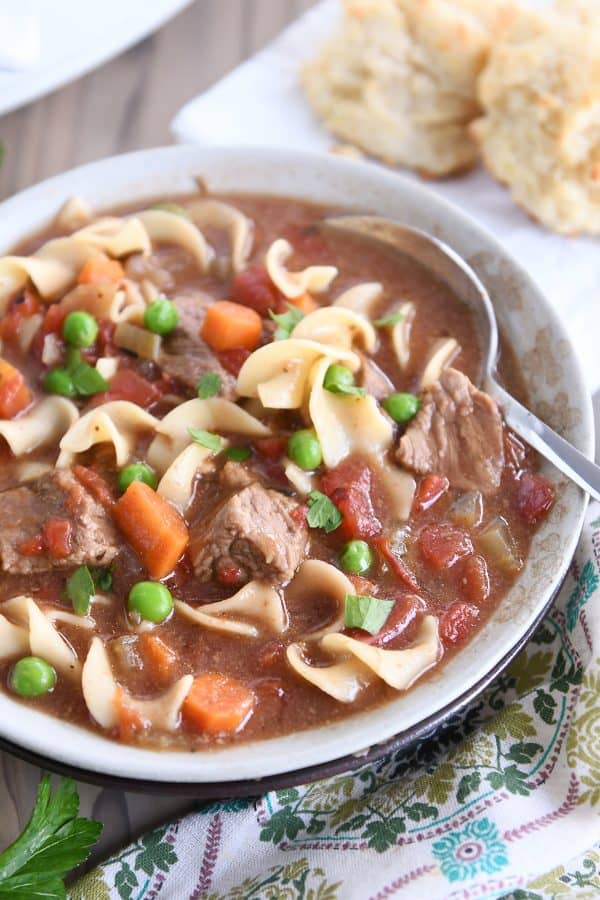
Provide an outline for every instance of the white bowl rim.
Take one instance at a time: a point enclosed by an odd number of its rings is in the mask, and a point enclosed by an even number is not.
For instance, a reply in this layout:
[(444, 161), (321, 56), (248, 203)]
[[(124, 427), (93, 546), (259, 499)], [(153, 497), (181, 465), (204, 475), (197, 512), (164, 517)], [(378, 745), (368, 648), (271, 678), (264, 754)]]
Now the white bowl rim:
[[(92, 732), (25, 706), (0, 693), (0, 738), (33, 754), (53, 760), (63, 767), (72, 767), (108, 777), (183, 785), (258, 779), (324, 764), (352, 754), (358, 756), (372, 745), (380, 744), (448, 706), (480, 682), (506, 656), (543, 609), (564, 578), (579, 538), (588, 498), (577, 491), (570, 514), (571, 528), (561, 551), (561, 562), (550, 583), (530, 607), (511, 639), (500, 640), (485, 664), (470, 665), (468, 677), (463, 682), (447, 677), (448, 666), (398, 699), (380, 707), (335, 723), (263, 741), (236, 744), (204, 752), (159, 752), (121, 745)], [(555, 333), (567, 342), (572, 381), (569, 388), (581, 405), (580, 449), (592, 457), (594, 440), (592, 406), (576, 356), (558, 317), (532, 280), (502, 247), (495, 237), (460, 209), (404, 175), (364, 162), (310, 152), (256, 147), (204, 147), (183, 145), (157, 148), (114, 156), (81, 166), (30, 187), (0, 204), (0, 252), (5, 252), (17, 242), (44, 228), (63, 202), (74, 193), (102, 193), (107, 185), (116, 199), (118, 182), (131, 202), (184, 191), (164, 186), (185, 178), (192, 189), (191, 180), (197, 174), (208, 174), (225, 166), (236, 171), (267, 171), (274, 177), (300, 172), (334, 180), (339, 176), (365, 188), (369, 185), (396, 198), (418, 203), (479, 238), (517, 273), (527, 288), (528, 297), (543, 310)], [(399, 725), (394, 714), (409, 704), (413, 712)], [(319, 200), (299, 191), (271, 191), (279, 195)], [(10, 225), (15, 220), (32, 219), (32, 226), (15, 231)], [(270, 193), (267, 189), (239, 189), (240, 193)], [(123, 200), (110, 199), (99, 207), (122, 204)], [(142, 183), (153, 184), (144, 194)]]

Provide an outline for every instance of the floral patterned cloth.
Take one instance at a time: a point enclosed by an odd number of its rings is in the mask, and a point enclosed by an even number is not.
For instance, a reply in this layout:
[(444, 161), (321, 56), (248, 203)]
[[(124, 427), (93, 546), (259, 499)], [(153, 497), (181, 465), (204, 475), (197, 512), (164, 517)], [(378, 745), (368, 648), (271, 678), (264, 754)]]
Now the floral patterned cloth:
[(525, 649), (481, 697), (410, 753), (394, 754), (349, 774), (251, 799), (217, 802), (146, 835), (79, 881), (70, 891), (71, 900), (150, 900), (160, 895), (161, 900), (249, 900), (253, 898), (303, 898), (307, 900), (383, 900), (387, 898), (510, 898), (514, 900), (600, 896), (600, 505), (592, 503), (576, 557), (559, 598)]

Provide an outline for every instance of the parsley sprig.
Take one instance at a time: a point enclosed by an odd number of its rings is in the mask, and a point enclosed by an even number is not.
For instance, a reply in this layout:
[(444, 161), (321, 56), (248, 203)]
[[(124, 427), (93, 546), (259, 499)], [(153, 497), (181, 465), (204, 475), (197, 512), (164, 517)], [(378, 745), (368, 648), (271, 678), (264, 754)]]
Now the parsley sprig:
[(283, 313), (277, 314), (269, 309), (269, 316), (277, 325), (274, 335), (274, 340), (281, 340), (289, 338), (291, 333), (298, 323), (304, 318), (304, 314), (298, 308), (287, 303), (288, 311)]
[(40, 781), (35, 805), (30, 820), (21, 835), (0, 856), (0, 898), (6, 897), (12, 900), (34, 900), (38, 898), (46, 900), (64, 900), (66, 894), (64, 879), (67, 873), (87, 858), (91, 847), (98, 839), (103, 827), (98, 821), (78, 817), (79, 799), (75, 784), (71, 779), (63, 779), (52, 795), (50, 777), (46, 776)]
[(342, 522), (343, 516), (335, 505), (326, 495), (319, 491), (313, 490), (308, 495), (307, 500), (308, 504), (307, 521), (309, 526), (313, 528), (322, 528), (327, 533), (336, 529)]
[(220, 436), (206, 430), (189, 427), (188, 432), (194, 442), (214, 452), (219, 452), (222, 448), (222, 440)]
[(393, 312), (373, 321), (373, 325), (379, 328), (393, 327), (398, 323), (404, 319), (404, 314), (400, 312)]

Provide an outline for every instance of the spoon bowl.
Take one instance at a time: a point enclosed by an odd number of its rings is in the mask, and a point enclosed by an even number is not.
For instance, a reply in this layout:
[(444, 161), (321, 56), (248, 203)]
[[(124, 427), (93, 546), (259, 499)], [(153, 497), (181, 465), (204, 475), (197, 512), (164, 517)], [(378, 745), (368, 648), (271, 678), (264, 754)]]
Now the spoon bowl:
[(507, 425), (593, 498), (600, 500), (600, 467), (593, 462), (516, 400), (498, 381), (497, 365), (498, 357), (498, 329), (494, 307), (485, 286), (464, 259), (442, 241), (418, 229), (406, 226), (393, 220), (369, 215), (344, 215), (326, 218), (321, 224), (322, 229), (352, 233), (382, 244), (415, 260), (445, 284), (475, 312), (483, 341), (483, 358), (477, 384), (500, 405)]

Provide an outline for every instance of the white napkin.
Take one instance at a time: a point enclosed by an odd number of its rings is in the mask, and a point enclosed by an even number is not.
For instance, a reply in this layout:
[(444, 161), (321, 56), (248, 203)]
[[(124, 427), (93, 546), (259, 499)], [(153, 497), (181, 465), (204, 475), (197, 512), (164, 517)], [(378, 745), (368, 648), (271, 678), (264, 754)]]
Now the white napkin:
[[(184, 106), (172, 123), (173, 133), (179, 141), (192, 143), (265, 145), (327, 151), (337, 142), (322, 128), (305, 101), (298, 80), (298, 71), (303, 61), (313, 55), (319, 45), (333, 28), (340, 13), (340, 0), (323, 0), (286, 30), (267, 48), (237, 68), (209, 90)], [(600, 241), (589, 238), (566, 238), (555, 234), (534, 223), (512, 203), (508, 191), (499, 185), (481, 168), (467, 175), (439, 182), (428, 182), (429, 187), (468, 212), (493, 232), (534, 278), (561, 317), (575, 345), (590, 388), (595, 391), (600, 388), (598, 306), (600, 299)]]
[(27, 3), (19, 2), (20, 10), (15, 9), (16, 0), (0, 0), (0, 69), (15, 70), (28, 68), (34, 65), (38, 60), (40, 52), (40, 37), (39, 22), (37, 18), (30, 10)]

